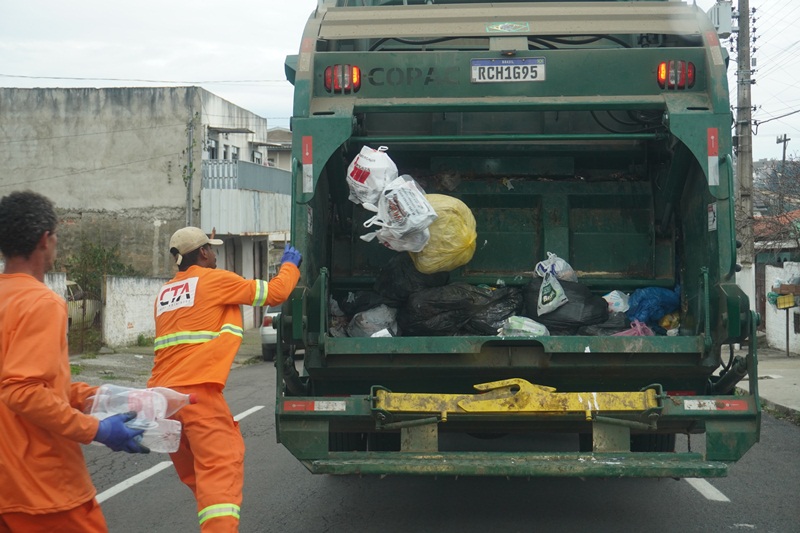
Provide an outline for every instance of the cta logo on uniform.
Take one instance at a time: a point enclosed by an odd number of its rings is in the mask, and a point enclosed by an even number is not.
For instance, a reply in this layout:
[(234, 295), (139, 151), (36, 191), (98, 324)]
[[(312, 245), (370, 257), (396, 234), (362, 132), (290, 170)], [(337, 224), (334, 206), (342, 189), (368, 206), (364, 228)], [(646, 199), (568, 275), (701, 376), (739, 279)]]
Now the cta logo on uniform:
[(188, 279), (166, 284), (162, 288), (158, 298), (156, 315), (159, 316), (163, 313), (173, 311), (180, 308), (189, 307), (193, 307), (196, 297), (198, 277), (188, 278)]

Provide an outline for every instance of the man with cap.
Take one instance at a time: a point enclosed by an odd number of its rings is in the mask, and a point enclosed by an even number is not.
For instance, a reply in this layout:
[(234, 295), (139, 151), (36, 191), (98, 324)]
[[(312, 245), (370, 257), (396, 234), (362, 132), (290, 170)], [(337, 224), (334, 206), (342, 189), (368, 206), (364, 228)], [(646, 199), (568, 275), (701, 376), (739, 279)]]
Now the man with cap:
[(184, 407), (173, 415), (183, 426), (179, 450), (170, 456), (180, 478), (193, 492), (197, 501), (199, 523), (203, 532), (238, 531), (240, 507), (242, 499), (244, 444), (240, 431), (222, 394), (233, 361), (242, 341), (243, 323), (240, 305), (277, 306), (289, 297), (300, 277), (299, 266), (303, 256), (295, 248), (287, 244), (282, 259), (279, 273), (268, 282), (261, 280), (247, 280), (232, 272), (216, 269), (216, 255), (212, 246), (221, 245), (222, 240), (210, 238), (198, 227), (185, 227), (175, 232), (170, 239), (169, 249), (179, 268), (176, 276), (162, 287), (155, 303), (156, 338), (154, 347), (156, 356), (148, 387), (168, 387), (183, 393), (196, 395), (198, 403)]

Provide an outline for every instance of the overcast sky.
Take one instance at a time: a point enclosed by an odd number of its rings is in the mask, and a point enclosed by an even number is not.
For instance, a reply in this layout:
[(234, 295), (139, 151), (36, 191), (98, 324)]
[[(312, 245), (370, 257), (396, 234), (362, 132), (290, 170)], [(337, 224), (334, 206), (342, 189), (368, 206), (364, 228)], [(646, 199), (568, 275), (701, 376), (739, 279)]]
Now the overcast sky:
[[(269, 120), (271, 126), (287, 126), (291, 110), (292, 87), (285, 79), (283, 66), (285, 55), (297, 53), (303, 28), (318, 0), (227, 0), (223, 2), (172, 0), (126, 2), (91, 0), (8, 0), (3, 2), (0, 26), (0, 87), (89, 87), (198, 85)], [(753, 105), (759, 106), (753, 117), (761, 123), (753, 139), (754, 159), (782, 157), (782, 145), (775, 142), (778, 135), (789, 135), (788, 155), (800, 155), (800, 112), (781, 118), (775, 118), (800, 109), (800, 0), (750, 0), (750, 6), (756, 8), (756, 84), (752, 86)], [(733, 67), (729, 79), (734, 106), (736, 97)], [(706, 11), (716, 0), (696, 0), (699, 6)]]

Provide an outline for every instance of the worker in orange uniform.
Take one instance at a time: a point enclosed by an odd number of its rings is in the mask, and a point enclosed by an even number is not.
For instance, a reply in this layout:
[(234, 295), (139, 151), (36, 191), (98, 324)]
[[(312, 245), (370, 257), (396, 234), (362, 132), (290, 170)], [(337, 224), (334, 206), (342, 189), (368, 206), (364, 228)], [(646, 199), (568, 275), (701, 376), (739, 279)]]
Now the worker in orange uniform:
[(216, 269), (216, 255), (212, 246), (223, 244), (221, 240), (210, 238), (198, 227), (185, 227), (172, 234), (169, 246), (179, 270), (175, 277), (162, 287), (155, 301), (156, 337), (154, 347), (156, 356), (148, 387), (162, 386), (197, 396), (197, 403), (184, 407), (172, 417), (181, 422), (183, 427), (179, 450), (170, 456), (180, 478), (193, 492), (197, 501), (199, 523), (203, 532), (238, 531), (243, 482), (244, 441), (222, 393), (235, 357), (242, 342), (243, 322), (240, 305), (263, 306), (279, 305), (288, 298), (299, 280), (301, 255), (294, 247), (286, 245), (279, 272), (271, 281), (247, 280), (232, 272)]
[(36, 193), (26, 191), (12, 193), (0, 200), (0, 249), (6, 262), (0, 278), (0, 447), (0, 533), (13, 532), (34, 533), (38, 532), (91, 533), (108, 531), (79, 443), (102, 442), (117, 451), (146, 452), (134, 439), (143, 431), (126, 428), (125, 422), (135, 417), (135, 413), (113, 415), (101, 421), (82, 412), (85, 400), (97, 389), (84, 383), (71, 383), (67, 338), (67, 303), (44, 284), (45, 273), (51, 269), (56, 258), (57, 238), (56, 234), (57, 216), (50, 200)]

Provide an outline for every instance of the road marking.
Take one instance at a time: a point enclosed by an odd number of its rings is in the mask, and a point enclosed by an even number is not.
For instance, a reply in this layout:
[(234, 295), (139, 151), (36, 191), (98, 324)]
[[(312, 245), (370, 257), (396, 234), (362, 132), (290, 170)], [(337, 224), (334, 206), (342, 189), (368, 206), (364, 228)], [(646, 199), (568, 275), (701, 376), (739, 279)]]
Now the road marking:
[(164, 461), (155, 465), (155, 466), (128, 479), (95, 496), (99, 504), (142, 481), (171, 466), (172, 462), (170, 461)]
[[(104, 491), (96, 496), (98, 503), (101, 503), (143, 481), (165, 469), (172, 465), (172, 461), (163, 461), (145, 471), (135, 475), (130, 478), (119, 483)], [(244, 418), (266, 407), (262, 405), (260, 406), (255, 406), (235, 416), (234, 420), (238, 422)]]
[(266, 406), (260, 405), (262, 406), (255, 406), (243, 412), (238, 415), (234, 416), (234, 420), (238, 422), (239, 421), (247, 416), (256, 412), (264, 408)]
[(711, 501), (730, 502), (730, 501), (725, 495), (704, 479), (698, 478), (685, 478), (686, 481), (696, 490), (707, 499)]

